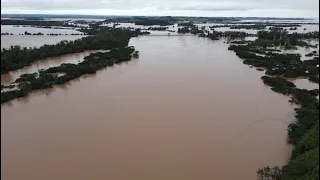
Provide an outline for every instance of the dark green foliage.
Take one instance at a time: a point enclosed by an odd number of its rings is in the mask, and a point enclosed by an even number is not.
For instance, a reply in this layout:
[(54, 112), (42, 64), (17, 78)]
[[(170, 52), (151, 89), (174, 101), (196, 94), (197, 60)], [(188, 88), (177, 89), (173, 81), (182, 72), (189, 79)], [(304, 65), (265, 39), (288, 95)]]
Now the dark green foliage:
[(281, 174), (282, 176), (281, 170), (280, 168), (276, 166), (276, 167), (271, 168), (268, 166), (258, 170), (257, 173), (257, 180), (281, 180)]
[(266, 73), (267, 75), (274, 76), (282, 76), (284, 74), (285, 70), (285, 68), (281, 67), (278, 68), (274, 68), (268, 67)]
[(261, 48), (261, 42), (269, 42), (267, 41), (263, 41), (259, 39), (246, 45), (230, 45), (228, 49), (235, 51), (236, 55), (241, 58), (245, 61), (242, 63), (258, 67), (263, 67), (267, 69), (266, 74), (273, 76), (282, 76), (288, 78), (308, 77), (312, 82), (318, 83), (320, 81), (318, 80), (319, 68), (317, 67), (319, 64), (319, 60), (316, 56), (313, 60), (301, 61), (299, 54), (286, 54), (278, 53), (279, 51), (275, 49), (266, 48), (267, 46)]
[(161, 31), (165, 31), (169, 28), (167, 27), (149, 27), (145, 30), (150, 30)]
[(319, 178), (319, 147), (317, 147), (310, 150), (305, 151), (300, 155), (290, 161), (288, 165), (285, 165), (282, 169), (282, 176), (281, 180), (318, 180)]
[(37, 73), (32, 73), (34, 74), (25, 74), (21, 75), (18, 79), (17, 78), (15, 82), (23, 82), (32, 81), (36, 79), (37, 75)]
[(65, 22), (61, 21), (46, 21), (30, 20), (22, 20), (6, 19), (1, 19), (1, 25), (24, 25), (41, 26), (61, 26), (74, 27), (73, 25), (69, 25)]
[(184, 34), (187, 33), (196, 34), (194, 35), (199, 34), (204, 34), (203, 30), (202, 30), (197, 26), (191, 23), (181, 23), (183, 24), (178, 24), (178, 26), (183, 26), (180, 28), (178, 28), (178, 33)]
[[(319, 147), (319, 121), (317, 121), (315, 126), (312, 127), (300, 140), (295, 147), (292, 153), (291, 159), (294, 159), (305, 152), (315, 148)], [(316, 116), (316, 113), (315, 114)]]
[(287, 87), (291, 88), (296, 87), (295, 84), (283, 78), (279, 77), (274, 77), (265, 76), (261, 77), (261, 78), (265, 84), (266, 84), (272, 87), (282, 87), (287, 88)]
[(203, 27), (201, 27), (201, 28), (195, 25), (191, 22), (187, 22), (189, 23), (181, 23), (177, 25), (181, 27), (179, 28), (178, 29), (178, 33), (183, 34), (189, 33), (193, 34), (198, 35), (201, 37), (206, 37), (213, 40), (217, 40), (221, 37), (226, 37), (230, 39), (241, 38), (247, 37), (250, 36), (254, 36), (253, 34), (245, 33), (247, 32), (232, 31), (228, 31), (222, 32), (218, 31), (214, 31), (211, 33), (208, 31)]
[(285, 39), (292, 42), (296, 42), (298, 38), (299, 39), (306, 38), (312, 39), (311, 38), (315, 39), (319, 39), (319, 31), (315, 31), (307, 33), (296, 33), (296, 32), (291, 34), (286, 30), (274, 30), (270, 31), (259, 31), (258, 34), (258, 38), (271, 40), (280, 39), (278, 40)]
[(315, 76), (310, 76), (308, 79), (309, 81), (315, 83), (319, 84), (319, 77)]
[(248, 41), (243, 40), (239, 41), (232, 41), (229, 43), (234, 44), (248, 44), (252, 43), (252, 41)]
[(300, 118), (297, 122), (293, 123), (292, 123), (288, 126), (288, 130), (289, 142), (292, 144), (297, 145), (300, 140), (302, 139), (303, 135), (307, 133), (316, 123), (318, 119), (314, 116), (319, 115), (319, 109), (317, 113), (316, 109), (304, 109), (300, 111), (297, 111), (297, 113), (301, 113), (297, 115), (296, 118), (298, 117)]
[(265, 24), (255, 24), (253, 25), (234, 25), (230, 26), (230, 29), (248, 29), (261, 30), (265, 29), (267, 25)]

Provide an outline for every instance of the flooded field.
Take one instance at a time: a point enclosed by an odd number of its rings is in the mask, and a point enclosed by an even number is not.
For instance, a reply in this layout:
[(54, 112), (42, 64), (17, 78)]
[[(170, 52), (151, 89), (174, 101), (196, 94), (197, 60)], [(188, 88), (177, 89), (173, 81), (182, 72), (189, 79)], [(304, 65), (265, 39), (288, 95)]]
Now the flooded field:
[(22, 27), (24, 26), (15, 27), (11, 25), (1, 25), (1, 31), (2, 33), (9, 32), (7, 33), (12, 33), (15, 35), (19, 35), (19, 33), (23, 34), (26, 31), (32, 34), (40, 32), (46, 35), (47, 34), (53, 33), (56, 34), (73, 34), (71, 33), (80, 34), (84, 34), (81, 32), (77, 31), (73, 29), (52, 29), (46, 28), (28, 27)]
[(275, 93), (259, 79), (264, 73), (248, 67), (231, 51), (227, 51), (228, 43), (190, 36), (142, 36), (131, 39), (130, 44), (140, 51), (140, 58), (99, 71), (96, 75), (89, 75), (49, 90), (35, 92), (28, 96), (1, 105), (2, 177), (7, 180), (27, 179), (38, 180), (74, 179), (85, 180), (111, 179), (132, 180), (175, 180), (216, 179), (231, 180), (238, 179), (255, 180), (257, 169), (265, 166), (284, 165), (290, 156), (291, 148), (286, 142), (288, 124), (293, 118), (293, 106), (288, 103), (288, 97)]
[(45, 44), (51, 45), (52, 44), (56, 44), (63, 40), (74, 40), (79, 39), (86, 36), (81, 35), (77, 36), (76, 35), (68, 36), (45, 36), (47, 35), (41, 36), (22, 36), (16, 35), (18, 36), (1, 36), (1, 48), (10, 48), (10, 46), (20, 45), (22, 47), (39, 47), (44, 45)]
[[(9, 32), (7, 33), (12, 33), (15, 35), (2, 35), (1, 38), (1, 48), (10, 48), (10, 46), (19, 45), (22, 47), (32, 47), (36, 46), (37, 47), (41, 46), (45, 44), (55, 44), (63, 40), (75, 40), (86, 36), (84, 35), (71, 35), (51, 36), (47, 36), (46, 34), (54, 33), (69, 34), (74, 33), (78, 34), (82, 32), (80, 32), (72, 29), (53, 29), (41, 28), (25, 27), (19, 26), (21, 27), (16, 27), (5, 25), (1, 25), (1, 31), (2, 33)], [(19, 33), (23, 33), (26, 31), (30, 33), (36, 33), (40, 32), (45, 34), (45, 35), (39, 36), (25, 36), (19, 35)]]

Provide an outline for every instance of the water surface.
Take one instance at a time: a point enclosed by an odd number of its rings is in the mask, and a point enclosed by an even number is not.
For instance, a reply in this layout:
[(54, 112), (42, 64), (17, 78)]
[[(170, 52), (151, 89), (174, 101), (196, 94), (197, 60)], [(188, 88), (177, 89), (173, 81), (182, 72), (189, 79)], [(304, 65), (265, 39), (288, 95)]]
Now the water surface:
[(259, 80), (263, 73), (244, 65), (234, 52), (227, 50), (228, 45), (223, 42), (189, 36), (144, 36), (131, 39), (130, 44), (140, 51), (140, 58), (118, 65), (101, 70), (95, 75), (84, 76), (67, 84), (49, 90), (36, 92), (26, 97), (1, 105), (2, 178), (8, 180), (68, 180), (72, 179), (83, 180), (99, 180), (103, 179), (122, 180), (193, 180), (197, 179), (206, 180), (218, 179), (229, 180), (239, 179), (248, 180), (255, 180), (257, 169), (265, 166), (284, 165), (290, 156), (291, 149), (286, 143), (288, 122), (293, 118), (293, 106), (288, 103), (289, 98), (273, 92)]

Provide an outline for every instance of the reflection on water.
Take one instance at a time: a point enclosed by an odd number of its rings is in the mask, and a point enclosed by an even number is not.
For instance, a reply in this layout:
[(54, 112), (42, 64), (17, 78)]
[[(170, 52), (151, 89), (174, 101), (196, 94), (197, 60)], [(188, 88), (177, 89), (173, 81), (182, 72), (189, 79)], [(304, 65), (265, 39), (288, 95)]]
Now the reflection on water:
[(308, 79), (299, 78), (297, 79), (289, 80), (291, 81), (295, 84), (297, 88), (302, 89), (312, 90), (315, 89), (319, 89), (319, 85), (315, 83), (310, 82)]
[(293, 53), (293, 54), (297, 53), (301, 55), (301, 58), (299, 58), (303, 61), (306, 60), (310, 60), (314, 58), (312, 57), (308, 57), (304, 55), (311, 53), (312, 51), (316, 51), (319, 52), (319, 48), (309, 48), (301, 47), (297, 47), (297, 49), (282, 50), (282, 52), (287, 53)]
[(148, 36), (131, 39), (130, 44), (140, 51), (140, 58), (114, 67), (104, 69), (93, 75), (82, 77), (63, 86), (57, 86), (44, 95), (36, 94), (46, 91), (40, 91), (10, 103), (1, 105), (2, 151), (3, 179), (19, 179), (46, 180), (67, 179), (90, 180), (110, 179), (133, 180), (181, 180), (212, 179), (231, 180), (238, 179), (255, 180), (257, 169), (268, 165), (272, 166), (285, 164), (290, 155), (290, 147), (286, 143), (288, 121), (294, 108), (287, 102), (289, 98), (273, 92), (261, 82), (260, 77), (264, 74), (242, 64), (241, 60), (231, 51), (227, 50), (228, 45), (223, 42), (189, 36)]
[(19, 77), (23, 74), (30, 73), (38, 72), (41, 69), (47, 69), (51, 67), (56, 67), (64, 63), (69, 63), (76, 64), (83, 61), (84, 60), (83, 58), (87, 56), (91, 53), (98, 52), (106, 52), (103, 50), (89, 50), (84, 52), (71, 54), (61, 56), (52, 58), (48, 58), (36, 62), (31, 65), (21, 69), (15, 70), (17, 71), (12, 71), (6, 74), (2, 74), (1, 77), (1, 84), (9, 84), (13, 82)]

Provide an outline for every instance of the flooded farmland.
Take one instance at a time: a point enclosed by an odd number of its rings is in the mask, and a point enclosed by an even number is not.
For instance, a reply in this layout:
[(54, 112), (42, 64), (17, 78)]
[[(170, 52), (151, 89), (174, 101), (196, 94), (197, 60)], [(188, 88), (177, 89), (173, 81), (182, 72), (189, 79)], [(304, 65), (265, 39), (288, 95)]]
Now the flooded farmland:
[[(78, 34), (82, 34), (81, 32), (71, 29), (49, 29), (45, 28), (25, 27), (21, 26), (17, 27), (15, 27), (7, 25), (1, 25), (1, 32), (4, 33), (9, 32), (7, 33), (12, 33), (15, 35), (1, 35), (1, 48), (10, 48), (10, 46), (13, 46), (18, 45), (22, 47), (39, 47), (45, 44), (55, 44), (63, 40), (75, 40), (81, 38), (86, 36), (84, 35), (71, 35), (51, 36), (47, 36), (46, 34), (54, 33), (57, 34), (59, 33), (64, 34), (71, 34), (73, 33)], [(44, 34), (45, 34), (46, 35), (39, 36), (34, 36), (30, 35), (30, 36), (19, 35), (19, 33), (22, 34), (26, 31), (30, 33), (36, 33), (40, 32)]]

